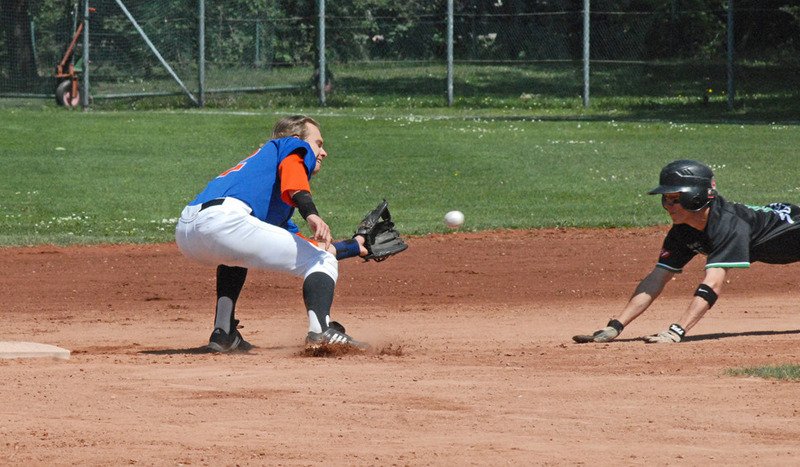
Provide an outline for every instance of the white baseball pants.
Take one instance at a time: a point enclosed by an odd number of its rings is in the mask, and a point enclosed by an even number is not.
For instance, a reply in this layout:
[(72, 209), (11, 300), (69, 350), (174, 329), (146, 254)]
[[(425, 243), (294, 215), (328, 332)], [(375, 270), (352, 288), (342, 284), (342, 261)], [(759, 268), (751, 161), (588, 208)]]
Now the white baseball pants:
[(176, 241), (179, 248), (186, 257), (201, 263), (215, 266), (220, 264), (290, 273), (304, 278), (314, 272), (324, 272), (336, 282), (338, 278), (338, 263), (335, 256), (314, 245), (305, 239), (284, 229), (259, 220), (251, 215), (252, 210), (246, 203), (234, 198), (226, 198), (222, 204), (206, 208), (201, 210), (201, 206), (187, 206), (183, 210), (176, 229)]

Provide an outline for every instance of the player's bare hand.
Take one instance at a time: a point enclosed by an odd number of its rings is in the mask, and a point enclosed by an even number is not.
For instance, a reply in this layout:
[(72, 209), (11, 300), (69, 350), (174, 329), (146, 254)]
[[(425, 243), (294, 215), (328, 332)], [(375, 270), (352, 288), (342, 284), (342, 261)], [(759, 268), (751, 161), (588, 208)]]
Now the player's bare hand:
[(366, 256), (369, 252), (365, 246), (365, 237), (361, 235), (357, 235), (353, 237), (355, 239), (359, 246), (360, 252), (359, 256)]
[(320, 243), (323, 248), (327, 251), (330, 246), (332, 239), (330, 228), (317, 214), (312, 214), (305, 218), (313, 234), (312, 239)]
[(622, 330), (624, 326), (618, 321), (612, 318), (606, 327), (595, 332), (591, 335), (579, 335), (573, 336), (573, 340), (578, 343), (599, 342), (609, 342), (616, 338)]

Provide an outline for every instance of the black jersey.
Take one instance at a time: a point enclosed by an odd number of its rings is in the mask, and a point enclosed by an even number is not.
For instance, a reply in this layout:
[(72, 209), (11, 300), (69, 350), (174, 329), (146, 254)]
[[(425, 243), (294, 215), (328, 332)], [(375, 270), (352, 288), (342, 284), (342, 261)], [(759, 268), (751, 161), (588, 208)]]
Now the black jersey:
[(800, 261), (800, 207), (786, 203), (774, 203), (767, 206), (751, 206), (727, 201), (718, 195), (710, 205), (707, 224), (704, 230), (700, 231), (686, 224), (675, 224), (665, 238), (657, 266), (679, 273), (695, 255), (700, 254), (707, 256), (706, 267), (747, 268), (753, 262), (757, 261), (774, 264), (784, 264)]

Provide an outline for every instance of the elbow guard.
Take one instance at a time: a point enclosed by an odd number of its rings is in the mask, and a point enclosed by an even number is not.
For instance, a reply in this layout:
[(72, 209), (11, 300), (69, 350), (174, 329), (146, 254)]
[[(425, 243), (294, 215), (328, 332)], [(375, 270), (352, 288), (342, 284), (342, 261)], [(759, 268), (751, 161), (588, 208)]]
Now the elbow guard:
[(700, 284), (696, 290), (693, 296), (697, 296), (703, 299), (709, 304), (709, 308), (713, 307), (718, 298), (718, 296), (714, 290), (709, 286), (705, 284)]
[(311, 195), (309, 191), (302, 190), (295, 193), (292, 199), (300, 214), (304, 219), (313, 214), (318, 215), (318, 212), (316, 208)]

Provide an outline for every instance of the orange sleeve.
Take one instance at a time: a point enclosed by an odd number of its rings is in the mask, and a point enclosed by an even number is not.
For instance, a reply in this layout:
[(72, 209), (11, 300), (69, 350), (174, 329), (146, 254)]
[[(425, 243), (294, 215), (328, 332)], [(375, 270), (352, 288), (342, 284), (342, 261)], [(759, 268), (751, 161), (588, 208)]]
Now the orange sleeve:
[(281, 199), (289, 205), (294, 206), (294, 204), (288, 196), (289, 192), (304, 190), (310, 192), (310, 186), (307, 173), (303, 159), (299, 154), (291, 154), (282, 161), (278, 168), (278, 172), (281, 182)]

